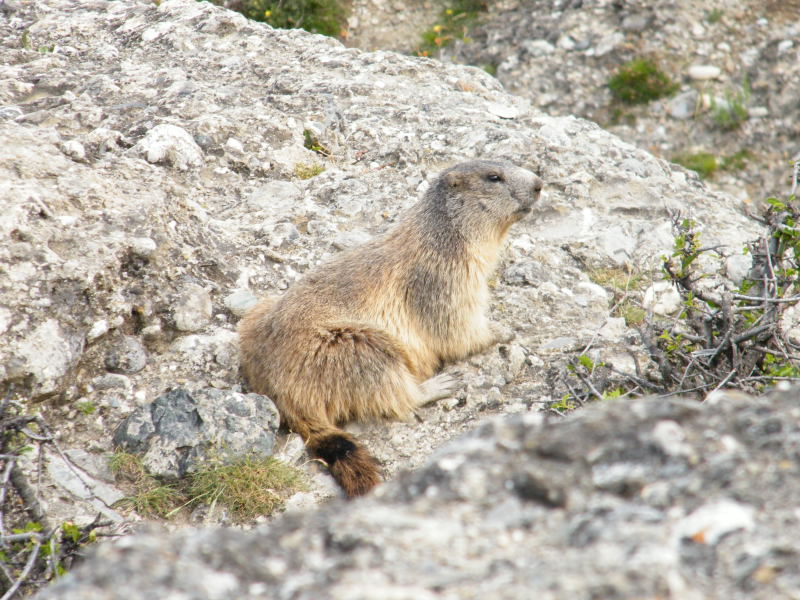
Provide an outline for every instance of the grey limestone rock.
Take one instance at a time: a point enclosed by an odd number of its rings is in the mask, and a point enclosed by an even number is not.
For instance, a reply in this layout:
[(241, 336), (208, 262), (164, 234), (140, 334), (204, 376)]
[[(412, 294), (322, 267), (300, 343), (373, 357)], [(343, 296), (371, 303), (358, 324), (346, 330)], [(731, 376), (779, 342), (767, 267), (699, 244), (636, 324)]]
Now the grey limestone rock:
[(106, 369), (113, 373), (132, 374), (140, 371), (146, 366), (147, 358), (147, 353), (144, 347), (136, 337), (132, 336), (121, 336), (114, 341), (105, 356), (105, 365)]
[[(90, 600), (135, 600), (155, 597), (208, 598), (384, 599), (389, 598), (664, 598), (737, 600), (792, 597), (800, 593), (799, 486), (796, 451), (800, 435), (800, 405), (796, 388), (759, 399), (723, 394), (705, 404), (678, 399), (649, 399), (603, 403), (555, 422), (532, 413), (493, 420), (436, 452), (421, 470), (405, 473), (361, 501), (333, 504), (314, 513), (288, 514), (264, 528), (248, 532), (228, 530), (185, 530), (176, 534), (137, 536), (96, 548), (94, 557), (38, 596), (39, 600), (74, 597)], [(177, 552), (181, 561), (162, 560)], [(133, 589), (120, 585), (135, 578)]]
[(152, 128), (139, 143), (132, 150), (142, 155), (150, 163), (163, 163), (173, 166), (179, 170), (183, 170), (200, 165), (203, 159), (203, 152), (194, 140), (189, 132), (181, 127), (170, 124), (160, 124)]
[(150, 404), (135, 411), (119, 425), (114, 435), (114, 444), (122, 449), (143, 455), (143, 464), (151, 474), (163, 477), (177, 478), (194, 471), (206, 461), (212, 459), (227, 462), (251, 453), (267, 456), (272, 454), (279, 421), (277, 410), (268, 398), (255, 394), (244, 394), (208, 388), (192, 392), (178, 387), (158, 397)]
[(210, 295), (204, 288), (196, 284), (187, 284), (182, 289), (175, 303), (173, 310), (173, 316), (176, 328), (181, 331), (190, 332), (202, 329), (210, 320), (212, 309), (212, 304)]

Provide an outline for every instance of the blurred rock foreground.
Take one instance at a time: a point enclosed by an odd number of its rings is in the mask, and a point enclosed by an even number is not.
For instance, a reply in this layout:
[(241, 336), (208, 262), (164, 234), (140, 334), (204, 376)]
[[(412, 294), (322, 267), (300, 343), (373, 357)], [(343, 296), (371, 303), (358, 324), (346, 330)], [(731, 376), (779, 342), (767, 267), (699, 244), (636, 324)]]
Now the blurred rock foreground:
[[(98, 545), (96, 557), (41, 593), (41, 598), (343, 598), (524, 597), (573, 597), (772, 598), (799, 593), (796, 538), (798, 411), (791, 392), (772, 400), (721, 399), (703, 406), (677, 401), (607, 403), (564, 420), (546, 421), (538, 411), (562, 397), (557, 375), (568, 355), (588, 347), (593, 358), (625, 365), (629, 352), (641, 353), (636, 332), (611, 313), (614, 295), (589, 277), (598, 270), (653, 270), (672, 245), (669, 212), (682, 211), (698, 222), (705, 242), (732, 256), (760, 231), (735, 198), (707, 189), (694, 175), (624, 143), (585, 120), (543, 115), (481, 70), (383, 52), (367, 53), (300, 31), (275, 31), (205, 2), (117, 3), (46, 0), (14, 3), (0, 15), (0, 392), (47, 421), (61, 450), (39, 444), (19, 462), (50, 525), (90, 522), (99, 511), (122, 530), (138, 518), (111, 506), (121, 495), (107, 473), (107, 458), (123, 423), (137, 424), (128, 441), (167, 473), (183, 473), (219, 437), (291, 457), (308, 472), (316, 500), (337, 494), (326, 474), (292, 449), (298, 440), (277, 431), (273, 410), (241, 389), (234, 323), (254, 295), (280, 292), (315, 263), (384, 229), (426, 188), (428, 179), (453, 162), (479, 157), (508, 160), (536, 171), (546, 182), (544, 198), (527, 220), (515, 226), (493, 289), (493, 317), (516, 332), (516, 340), (454, 367), (464, 385), (457, 395), (422, 410), (422, 423), (351, 424), (392, 478), (400, 469), (413, 468), (366, 499), (278, 517), (262, 529), (186, 529), (171, 535), (152, 533)], [(158, 430), (172, 418), (192, 426), (170, 440), (139, 435), (148, 427)], [(724, 257), (703, 267), (721, 282), (728, 273)], [(434, 451), (466, 430), (470, 435)]]
[(229, 529), (186, 530), (168, 537), (155, 532), (99, 547), (95, 558), (39, 595), (40, 599), (80, 598), (90, 600), (273, 598), (399, 599), (468, 598), (679, 598), (683, 600), (795, 598), (800, 587), (800, 544), (797, 539), (799, 491), (797, 484), (800, 411), (796, 391), (758, 400), (721, 394), (704, 404), (676, 400), (619, 402), (588, 408), (573, 418), (550, 423), (535, 413), (495, 419), (435, 453), (426, 467), (400, 476), (369, 497), (344, 505), (334, 504), (307, 515), (287, 515), (267, 527), (245, 532)]

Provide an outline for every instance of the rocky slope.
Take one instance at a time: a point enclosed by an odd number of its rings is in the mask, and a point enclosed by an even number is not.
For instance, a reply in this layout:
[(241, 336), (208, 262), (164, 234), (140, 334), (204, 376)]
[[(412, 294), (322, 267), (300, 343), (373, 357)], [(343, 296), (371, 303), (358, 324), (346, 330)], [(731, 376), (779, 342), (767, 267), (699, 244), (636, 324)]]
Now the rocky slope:
[[(700, 152), (712, 153), (721, 167), (728, 158), (727, 168), (718, 170), (712, 181), (739, 199), (758, 201), (770, 196), (784, 197), (790, 189), (790, 161), (800, 158), (798, 140), (800, 117), (800, 4), (796, 2), (662, 0), (647, 3), (610, 0), (586, 2), (554, 2), (534, 0), (507, 0), (492, 4), (481, 25), (470, 32), (470, 41), (444, 49), (443, 58), (467, 64), (495, 66), (497, 78), (510, 91), (525, 97), (550, 115), (575, 115), (593, 120), (627, 141), (667, 159)], [(614, 101), (608, 86), (609, 80), (620, 65), (636, 58), (653, 59), (680, 87), (672, 97), (632, 108)], [(735, 127), (723, 117), (734, 113), (734, 104), (741, 108), (741, 123)], [(730, 159), (744, 157), (743, 164)]]
[[(690, 210), (709, 244), (719, 244), (722, 257), (704, 266), (716, 277), (728, 273), (724, 255), (735, 255), (758, 231), (737, 198), (707, 189), (693, 174), (657, 158), (580, 119), (545, 115), (481, 70), (383, 52), (367, 53), (300, 31), (276, 31), (210, 4), (185, 0), (115, 3), (47, 0), (9, 5), (0, 17), (0, 206), (0, 390), (19, 410), (40, 412), (54, 434), (19, 460), (21, 475), (35, 482), (25, 501), (35, 501), (51, 527), (66, 521), (86, 524), (98, 513), (122, 525), (136, 517), (112, 506), (121, 495), (107, 469), (119, 426), (132, 415), (138, 426), (166, 432), (165, 422), (208, 422), (208, 429), (181, 429), (180, 437), (147, 439), (165, 451), (147, 464), (164, 475), (183, 474), (217, 440), (222, 424), (235, 428), (226, 443), (273, 447), (310, 472), (315, 499), (337, 493), (324, 472), (304, 460), (295, 437), (276, 434), (271, 407), (241, 394), (234, 322), (257, 293), (279, 293), (315, 263), (384, 229), (425, 189), (429, 178), (454, 161), (479, 157), (504, 159), (535, 170), (545, 181), (545, 194), (531, 216), (515, 226), (493, 289), (493, 317), (516, 332), (516, 340), (451, 368), (464, 383), (456, 396), (422, 410), (422, 423), (351, 424), (379, 460), (388, 478), (404, 468), (421, 466), (435, 449), (490, 415), (535, 412), (561, 398), (564, 358), (580, 351), (633, 371), (629, 352), (641, 354), (636, 334), (612, 309), (614, 293), (591, 280), (598, 269), (634, 269), (647, 274), (672, 246), (669, 212)], [(162, 406), (186, 409), (163, 420)], [(245, 405), (247, 414), (229, 417)]]

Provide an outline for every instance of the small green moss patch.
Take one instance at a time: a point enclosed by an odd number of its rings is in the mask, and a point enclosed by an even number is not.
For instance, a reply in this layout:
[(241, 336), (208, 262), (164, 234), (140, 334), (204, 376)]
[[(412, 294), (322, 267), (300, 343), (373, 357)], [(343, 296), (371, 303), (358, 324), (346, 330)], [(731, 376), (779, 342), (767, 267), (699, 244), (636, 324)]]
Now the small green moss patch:
[(299, 179), (309, 179), (318, 175), (325, 171), (325, 167), (318, 163), (297, 163), (294, 168), (294, 175)]

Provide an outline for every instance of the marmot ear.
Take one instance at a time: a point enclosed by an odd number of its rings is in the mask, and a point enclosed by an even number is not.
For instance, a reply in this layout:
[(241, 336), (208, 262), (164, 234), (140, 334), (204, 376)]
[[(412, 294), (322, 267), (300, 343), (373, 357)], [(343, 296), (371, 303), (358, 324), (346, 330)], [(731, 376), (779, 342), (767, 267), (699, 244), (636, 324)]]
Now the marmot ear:
[(461, 186), (463, 182), (464, 178), (464, 174), (457, 171), (452, 171), (444, 174), (444, 179), (447, 187), (454, 188)]

